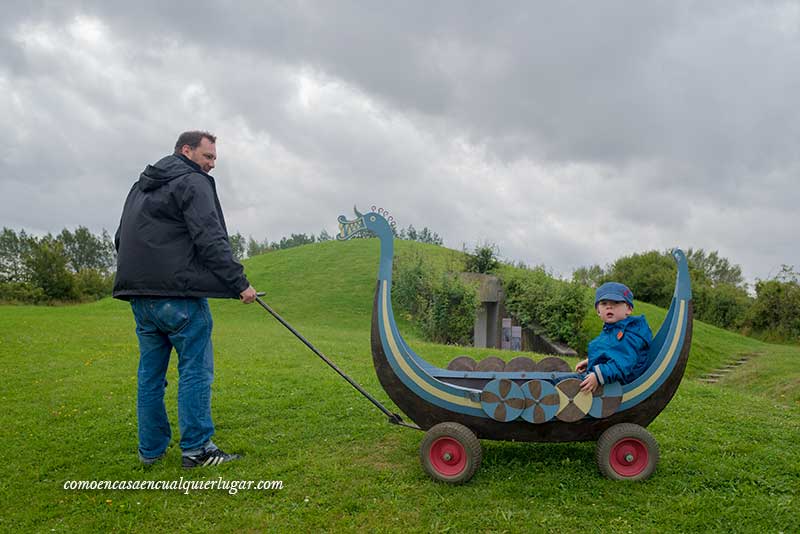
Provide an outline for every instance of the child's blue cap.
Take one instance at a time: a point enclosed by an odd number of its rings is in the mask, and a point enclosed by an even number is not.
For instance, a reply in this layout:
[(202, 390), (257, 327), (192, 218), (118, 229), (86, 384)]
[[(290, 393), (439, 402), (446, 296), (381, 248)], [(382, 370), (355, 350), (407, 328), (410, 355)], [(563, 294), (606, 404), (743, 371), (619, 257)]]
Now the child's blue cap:
[(595, 304), (595, 308), (601, 300), (606, 300), (620, 302), (626, 302), (632, 309), (634, 306), (633, 299), (634, 297), (632, 292), (628, 287), (623, 284), (615, 282), (607, 282), (596, 289)]

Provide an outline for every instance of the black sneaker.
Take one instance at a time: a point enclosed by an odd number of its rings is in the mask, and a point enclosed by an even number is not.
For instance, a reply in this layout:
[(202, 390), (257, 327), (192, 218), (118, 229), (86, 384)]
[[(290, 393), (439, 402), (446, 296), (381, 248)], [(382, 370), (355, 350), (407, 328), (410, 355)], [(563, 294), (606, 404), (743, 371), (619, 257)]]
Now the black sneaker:
[(182, 455), (182, 468), (191, 468), (209, 466), (214, 466), (241, 458), (241, 455), (237, 454), (228, 454), (220, 449), (213, 449), (194, 455)]

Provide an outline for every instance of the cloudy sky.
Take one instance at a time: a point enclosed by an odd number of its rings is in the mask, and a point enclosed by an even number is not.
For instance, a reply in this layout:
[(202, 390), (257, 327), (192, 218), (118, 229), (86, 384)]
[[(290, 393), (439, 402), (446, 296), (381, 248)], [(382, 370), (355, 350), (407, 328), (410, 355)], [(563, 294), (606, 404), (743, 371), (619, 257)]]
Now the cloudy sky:
[(173, 2), (147, 1), (21, 2), (5, 7), (0, 26), (0, 226), (42, 233), (80, 225), (115, 231), (125, 195), (144, 167), (170, 152), (179, 131), (204, 128), (218, 135), (216, 177), (229, 228), (262, 240), (297, 233), (336, 232), (336, 216), (375, 205), (388, 209), (401, 226), (430, 227), (452, 248), (495, 242), (506, 259), (544, 265), (565, 276), (578, 266), (607, 263), (632, 252), (681, 246), (715, 250), (740, 266), (748, 280), (771, 277), (784, 263), (800, 267), (796, 234), (800, 221), (800, 5), (796, 1), (412, 2), (365, 1)]

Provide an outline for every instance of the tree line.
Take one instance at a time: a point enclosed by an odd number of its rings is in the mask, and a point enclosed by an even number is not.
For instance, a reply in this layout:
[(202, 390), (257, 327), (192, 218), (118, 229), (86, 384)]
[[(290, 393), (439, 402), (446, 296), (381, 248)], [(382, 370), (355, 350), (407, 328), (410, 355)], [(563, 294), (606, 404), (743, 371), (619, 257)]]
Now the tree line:
[[(702, 249), (688, 249), (686, 253), (691, 277), (695, 317), (702, 321), (727, 329), (773, 341), (800, 341), (800, 276), (792, 266), (784, 265), (778, 275), (766, 280), (756, 280), (752, 294), (742, 275), (741, 267), (720, 256), (717, 251), (706, 252)], [(573, 281), (589, 287), (595, 287), (607, 281), (620, 281), (631, 287), (637, 299), (666, 308), (671, 301), (676, 273), (676, 266), (669, 251), (652, 250), (619, 258), (605, 268), (595, 265), (579, 268), (573, 272)]]
[[(494, 243), (475, 246), (474, 252), (465, 251), (465, 268), (469, 271), (495, 274), (502, 279), (506, 296), (506, 308), (524, 324), (535, 322), (551, 337), (577, 347), (585, 346), (581, 325), (587, 309), (591, 310), (594, 289), (606, 281), (620, 281), (631, 287), (636, 299), (666, 308), (671, 303), (676, 275), (676, 266), (670, 251), (649, 251), (621, 257), (604, 268), (597, 265), (577, 268), (569, 281), (554, 276), (541, 266), (531, 268), (522, 263), (505, 263), (499, 260), (499, 249)], [(752, 288), (745, 282), (740, 266), (712, 251), (689, 248), (686, 253), (692, 285), (694, 313), (698, 320), (745, 335), (776, 342), (800, 343), (800, 274), (792, 266), (784, 265), (778, 274), (769, 279), (756, 281)]]
[[(73, 231), (66, 228), (56, 235), (37, 236), (3, 227), (0, 237), (0, 301), (30, 303), (74, 302), (98, 299), (111, 294), (115, 264), (115, 252), (112, 238), (105, 229), (98, 235), (80, 225)], [(791, 266), (784, 266), (776, 276), (766, 280), (757, 280), (751, 292), (742, 275), (741, 267), (712, 251), (689, 249), (687, 255), (692, 283), (695, 316), (700, 320), (724, 328), (774, 341), (800, 341), (800, 274)], [(676, 268), (669, 251), (652, 251), (623, 256), (604, 268), (597, 265), (582, 267), (573, 272), (571, 283), (593, 289), (607, 280), (622, 281), (632, 288), (638, 300), (668, 308), (672, 297)], [(543, 282), (544, 268), (533, 278), (523, 281), (509, 276), (511, 301), (525, 302), (532, 316), (552, 317), (554, 309), (566, 317), (577, 318), (576, 308), (580, 303), (573, 290)], [(318, 234), (293, 233), (276, 241), (257, 241), (238, 232), (228, 237), (234, 254), (239, 260), (268, 252), (332, 240), (332, 236), (324, 229)], [(465, 252), (464, 270), (479, 272), (496, 272), (503, 264), (498, 259), (500, 250), (494, 245), (487, 244), (476, 247), (473, 253)], [(444, 242), (439, 235), (426, 227), (419, 231), (411, 225), (401, 230), (394, 230), (396, 237), (441, 246)], [(463, 292), (447, 279), (441, 295)], [(417, 261), (411, 270), (416, 277), (422, 267)], [(543, 314), (535, 312), (539, 308), (550, 310)]]
[(229, 240), (234, 256), (237, 260), (241, 260), (252, 257), (272, 251), (286, 249), (308, 244), (329, 241), (333, 238), (324, 228), (318, 235), (301, 233), (295, 234), (294, 232), (287, 237), (283, 237), (278, 241), (271, 242), (267, 239), (259, 241), (250, 236), (246, 238), (239, 232), (229, 235)]
[(56, 236), (49, 233), (43, 236), (30, 235), (23, 230), (18, 232), (4, 227), (0, 236), (0, 301), (33, 303), (52, 302), (69, 302), (98, 299), (111, 293), (115, 260), (113, 241), (105, 229), (97, 236), (82, 225), (73, 232), (66, 228)]
[[(99, 299), (111, 294), (116, 262), (113, 239), (105, 229), (98, 234), (92, 233), (87, 227), (79, 226), (73, 231), (66, 228), (56, 235), (49, 233), (43, 236), (29, 234), (24, 229), (17, 231), (4, 227), (0, 236), (0, 302), (39, 303), (79, 302)], [(266, 239), (259, 241), (250, 236), (246, 238), (239, 232), (228, 236), (234, 256), (239, 260), (276, 250), (281, 250), (308, 244), (330, 241), (333, 237), (324, 229), (318, 234), (294, 233), (271, 242)], [(419, 231), (410, 225), (395, 234), (399, 238), (440, 245), (444, 244), (441, 237), (426, 227)]]
[[(334, 239), (324, 228), (318, 235), (301, 233), (293, 233), (286, 237), (282, 237), (279, 241), (270, 241), (266, 239), (259, 241), (250, 236), (246, 237), (238, 232), (228, 237), (235, 257), (240, 260), (277, 250), (281, 250), (303, 245), (324, 242)], [(392, 226), (394, 238), (414, 241), (442, 246), (444, 241), (437, 233), (425, 227), (421, 230), (416, 230), (412, 224), (398, 231)], [(365, 232), (360, 238), (374, 238), (371, 232)]]

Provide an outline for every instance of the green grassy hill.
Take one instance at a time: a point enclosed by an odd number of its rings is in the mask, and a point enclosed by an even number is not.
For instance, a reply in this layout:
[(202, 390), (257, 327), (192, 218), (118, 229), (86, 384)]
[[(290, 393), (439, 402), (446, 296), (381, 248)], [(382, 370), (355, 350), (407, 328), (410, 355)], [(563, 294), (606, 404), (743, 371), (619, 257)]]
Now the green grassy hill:
[[(454, 487), (434, 483), (424, 475), (417, 457), (422, 433), (388, 425), (382, 415), (262, 309), (232, 301), (214, 301), (216, 365), (213, 406), (219, 446), (246, 454), (244, 460), (214, 469), (185, 471), (179, 467), (180, 451), (173, 445), (164, 461), (146, 469), (136, 459), (135, 385), (138, 354), (132, 318), (127, 304), (107, 299), (93, 304), (65, 307), (0, 306), (0, 401), (4, 456), (0, 473), (0, 495), (5, 505), (0, 521), (2, 531), (317, 531), (505, 531), (789, 532), (796, 529), (800, 464), (800, 348), (764, 344), (697, 322), (686, 376), (673, 401), (649, 427), (661, 445), (661, 462), (653, 478), (639, 485), (604, 480), (595, 469), (593, 443), (541, 444), (484, 441), (484, 463), (469, 485)], [(372, 369), (369, 341), (370, 316), (378, 259), (377, 240), (329, 242), (266, 254), (247, 261), (248, 276), (277, 311), (382, 402), (389, 402)], [(215, 489), (183, 491), (65, 490), (65, 482), (75, 480), (179, 481), (282, 480), (283, 490), (243, 490), (234, 495)], [(411, 345), (433, 363), (443, 364), (459, 353), (481, 358), (496, 351), (421, 343), (408, 323), (400, 326)], [(717, 386), (699, 384), (698, 376), (745, 352), (758, 355)], [(453, 261), (456, 251), (399, 241), (399, 252), (414, 248), (443, 262)], [(173, 424), (177, 423), (175, 357), (168, 374), (167, 407)], [(636, 313), (645, 313), (655, 330), (665, 311), (639, 302)]]

